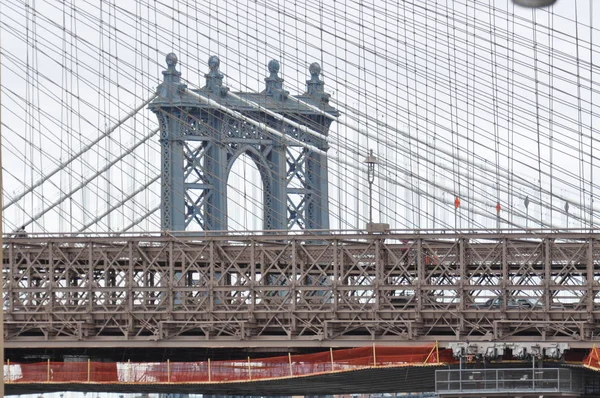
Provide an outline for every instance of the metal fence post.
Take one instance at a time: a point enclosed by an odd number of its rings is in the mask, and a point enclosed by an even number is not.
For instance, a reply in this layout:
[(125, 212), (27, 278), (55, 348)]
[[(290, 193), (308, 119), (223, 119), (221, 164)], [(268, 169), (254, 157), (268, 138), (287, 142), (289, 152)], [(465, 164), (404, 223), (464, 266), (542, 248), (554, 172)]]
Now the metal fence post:
[(535, 354), (533, 357), (532, 378), (532, 389), (535, 390), (535, 376), (536, 372), (535, 367)]
[(331, 346), (330, 348), (330, 353), (331, 367), (331, 371), (334, 371), (334, 363), (333, 350)]
[(495, 370), (496, 376), (495, 374), (496, 380), (496, 390), (499, 391), (499, 376), (498, 369)]
[(210, 382), (212, 381), (211, 372), (211, 360), (212, 359), (208, 358), (208, 381)]
[(248, 366), (248, 376), (249, 380), (252, 380), (251, 367), (250, 357), (248, 356), (247, 360)]
[(376, 367), (377, 367), (377, 363), (376, 350), (375, 343), (373, 343), (373, 366)]
[(462, 364), (463, 358), (462, 353), (459, 357), (459, 391), (462, 391)]

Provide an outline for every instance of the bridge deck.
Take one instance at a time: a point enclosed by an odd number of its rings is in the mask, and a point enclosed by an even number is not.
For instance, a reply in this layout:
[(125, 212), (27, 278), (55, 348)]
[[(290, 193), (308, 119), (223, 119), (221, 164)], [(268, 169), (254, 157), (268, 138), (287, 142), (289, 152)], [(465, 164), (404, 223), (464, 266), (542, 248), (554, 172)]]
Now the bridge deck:
[[(584, 233), (435, 234), (417, 233), (377, 235), (351, 234), (237, 236), (213, 236), (35, 237), (6, 239), (4, 254), (6, 347), (118, 346), (129, 347), (200, 347), (221, 346), (274, 347), (355, 346), (372, 344), (421, 344), (425, 341), (528, 341), (558, 341), (588, 348), (597, 340), (600, 311), (600, 235)], [(485, 299), (502, 298), (498, 306), (484, 307)]]

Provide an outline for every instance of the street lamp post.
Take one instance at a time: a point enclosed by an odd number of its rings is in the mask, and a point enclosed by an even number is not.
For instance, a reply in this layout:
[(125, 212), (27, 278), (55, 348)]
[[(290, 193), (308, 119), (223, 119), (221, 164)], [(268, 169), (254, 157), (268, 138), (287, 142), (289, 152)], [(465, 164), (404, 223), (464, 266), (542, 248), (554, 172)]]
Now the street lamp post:
[(368, 155), (363, 162), (367, 165), (367, 180), (368, 184), (369, 196), (369, 217), (366, 229), (368, 233), (385, 233), (389, 231), (389, 224), (379, 223), (373, 223), (373, 185), (375, 178), (375, 167), (378, 163), (378, 159), (374, 155), (372, 150), (370, 150)]
[(375, 166), (378, 162), (377, 158), (373, 154), (373, 150), (371, 149), (368, 156), (365, 158), (364, 163), (367, 164), (367, 174), (369, 194), (369, 224), (372, 224), (373, 221), (372, 216), (372, 189), (375, 177)]

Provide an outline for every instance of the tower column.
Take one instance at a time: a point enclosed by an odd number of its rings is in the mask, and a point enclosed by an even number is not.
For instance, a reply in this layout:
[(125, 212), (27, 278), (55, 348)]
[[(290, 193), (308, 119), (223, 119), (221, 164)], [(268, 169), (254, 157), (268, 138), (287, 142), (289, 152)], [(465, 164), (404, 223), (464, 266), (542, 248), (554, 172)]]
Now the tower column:
[(227, 230), (227, 184), (228, 170), (227, 151), (223, 143), (224, 138), (221, 132), (221, 121), (222, 115), (213, 115), (209, 116), (209, 122), (212, 128), (211, 130), (215, 143), (207, 150), (204, 161), (206, 176), (209, 186), (206, 193), (206, 205), (204, 210), (205, 226), (206, 230)]
[(311, 151), (306, 160), (306, 171), (310, 194), (307, 205), (307, 210), (306, 225), (307, 229), (329, 229), (329, 211), (328, 206), (329, 202), (328, 193), (328, 180), (327, 157), (328, 156)]
[(177, 58), (175, 54), (169, 53), (166, 58), (168, 68), (163, 72), (164, 80), (157, 90), (159, 95), (167, 102), (168, 106), (162, 109), (155, 110), (158, 116), (160, 126), (161, 162), (161, 229), (168, 231), (183, 231), (185, 227), (185, 194), (183, 166), (184, 162), (182, 131), (182, 109), (174, 106), (179, 100), (180, 94), (186, 86), (180, 82), (180, 72), (176, 71)]
[(287, 219), (288, 221), (287, 207), (286, 155), (285, 145), (279, 144), (274, 146), (267, 157), (267, 162), (270, 170), (268, 170), (269, 176), (268, 187), (264, 187), (264, 230), (288, 230)]

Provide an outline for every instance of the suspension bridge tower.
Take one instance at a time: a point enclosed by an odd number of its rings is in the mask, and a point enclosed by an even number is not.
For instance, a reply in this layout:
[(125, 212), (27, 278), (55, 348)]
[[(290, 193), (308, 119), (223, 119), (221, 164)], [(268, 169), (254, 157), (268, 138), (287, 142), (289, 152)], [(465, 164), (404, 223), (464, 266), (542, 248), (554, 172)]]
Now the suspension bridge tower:
[(167, 70), (163, 71), (164, 80), (158, 87), (157, 97), (149, 106), (159, 119), (162, 151), (161, 226), (164, 231), (184, 231), (193, 223), (198, 223), (203, 230), (227, 230), (227, 180), (233, 164), (240, 155), (246, 154), (253, 160), (259, 171), (263, 187), (264, 230), (309, 229), (329, 229), (327, 158), (328, 145), (326, 139), (333, 116), (338, 116), (338, 111), (329, 104), (329, 95), (324, 92), (324, 83), (320, 78), (321, 69), (318, 63), (310, 64), (310, 77), (305, 94), (292, 96), (283, 88), (283, 80), (279, 75), (280, 63), (274, 59), (268, 63), (269, 76), (265, 78), (266, 86), (262, 93), (232, 92), (224, 85), (218, 56), (210, 56), (205, 86), (198, 90), (191, 90), (181, 82), (176, 55), (172, 53), (166, 56)]

